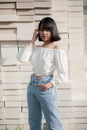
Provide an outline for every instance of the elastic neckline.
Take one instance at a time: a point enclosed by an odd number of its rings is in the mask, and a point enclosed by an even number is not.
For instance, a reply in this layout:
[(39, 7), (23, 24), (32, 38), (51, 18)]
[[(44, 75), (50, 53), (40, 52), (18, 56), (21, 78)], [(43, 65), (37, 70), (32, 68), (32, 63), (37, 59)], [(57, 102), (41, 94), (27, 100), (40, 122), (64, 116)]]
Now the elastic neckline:
[(35, 46), (36, 48), (41, 49), (49, 50), (56, 51), (65, 51), (62, 49), (58, 49), (50, 48), (39, 46)]

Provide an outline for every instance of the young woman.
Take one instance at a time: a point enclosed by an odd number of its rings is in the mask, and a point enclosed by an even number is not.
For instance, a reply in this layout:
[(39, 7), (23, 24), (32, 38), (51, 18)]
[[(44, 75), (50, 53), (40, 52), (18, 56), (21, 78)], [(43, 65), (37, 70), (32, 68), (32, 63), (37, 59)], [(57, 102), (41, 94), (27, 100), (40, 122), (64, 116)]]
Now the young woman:
[[(60, 118), (58, 110), (57, 101), (56, 87), (55, 82), (59, 83), (68, 81), (68, 73), (67, 58), (65, 53), (62, 49), (57, 43), (60, 39), (55, 21), (51, 18), (50, 17), (46, 17), (41, 20), (38, 26), (38, 29), (35, 30), (32, 38), (31, 42), (22, 49), (17, 55), (17, 59), (22, 62), (26, 62), (30, 59), (33, 66), (33, 74), (31, 75), (31, 79), (27, 89), (28, 106), (29, 112), (29, 118), (30, 130), (43, 130), (43, 120), (42, 115), (44, 114), (44, 116), (48, 125), (49, 129), (50, 130), (63, 130), (63, 128)], [(39, 41), (41, 41), (44, 43), (40, 46), (36, 46), (35, 44), (35, 40), (36, 41), (38, 37)], [(56, 69), (57, 71), (57, 78), (56, 76), (55, 78), (53, 74)]]

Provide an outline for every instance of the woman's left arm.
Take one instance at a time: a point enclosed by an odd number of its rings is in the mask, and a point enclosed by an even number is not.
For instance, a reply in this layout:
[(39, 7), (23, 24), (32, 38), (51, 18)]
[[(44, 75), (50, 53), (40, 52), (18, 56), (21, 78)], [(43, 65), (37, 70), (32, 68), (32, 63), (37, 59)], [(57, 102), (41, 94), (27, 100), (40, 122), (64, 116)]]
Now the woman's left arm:
[(60, 50), (60, 48), (58, 51), (58, 48), (55, 52), (55, 63), (57, 72), (57, 76), (56, 77), (54, 76), (52, 80), (48, 83), (46, 84), (42, 84), (38, 85), (42, 90), (46, 90), (50, 88), (55, 86), (56, 82), (57, 84), (62, 83), (70, 83), (70, 80), (68, 74), (68, 63), (66, 54), (64, 50)]
[(51, 82), (54, 86), (56, 82), (58, 85), (59, 83), (70, 82), (69, 76), (68, 73), (68, 62), (66, 54), (64, 50), (60, 49), (58, 51), (58, 48), (55, 52), (55, 61), (57, 73), (57, 76), (52, 79)]

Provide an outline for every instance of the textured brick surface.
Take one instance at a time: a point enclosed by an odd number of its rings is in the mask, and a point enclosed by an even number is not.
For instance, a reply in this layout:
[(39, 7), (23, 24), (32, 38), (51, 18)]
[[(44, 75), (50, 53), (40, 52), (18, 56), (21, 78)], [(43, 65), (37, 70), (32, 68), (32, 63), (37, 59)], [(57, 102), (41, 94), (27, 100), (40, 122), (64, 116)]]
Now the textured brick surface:
[[(16, 58), (17, 52), (26, 44), (28, 44), (32, 37), (33, 31), (37, 26), (39, 22), (43, 17), (50, 16), (54, 18), (57, 24), (61, 39), (59, 42), (64, 48), (67, 54), (69, 63), (69, 74), (71, 78), (71, 84), (61, 84), (57, 86), (58, 90), (58, 104), (60, 115), (62, 119), (64, 127), (64, 130), (87, 130), (87, 113), (87, 102), (86, 98), (80, 97), (81, 101), (76, 99), (84, 93), (86, 96), (87, 92), (86, 85), (84, 75), (84, 52), (83, 19), (83, 0), (62, 0), (64, 1), (58, 0), (0, 0), (0, 45), (1, 43), (0, 50), (0, 130), (15, 130), (19, 125), (25, 130), (29, 130), (28, 120), (27, 97), (26, 93), (28, 84), (30, 80), (30, 76), (33, 72), (32, 71), (32, 66), (30, 62), (26, 63), (19, 63)], [(45, 122), (44, 130), (49, 130)], [(85, 16), (85, 24), (87, 20)], [(73, 96), (73, 103), (72, 100), (72, 94)], [(76, 98), (75, 95), (79, 95)]]

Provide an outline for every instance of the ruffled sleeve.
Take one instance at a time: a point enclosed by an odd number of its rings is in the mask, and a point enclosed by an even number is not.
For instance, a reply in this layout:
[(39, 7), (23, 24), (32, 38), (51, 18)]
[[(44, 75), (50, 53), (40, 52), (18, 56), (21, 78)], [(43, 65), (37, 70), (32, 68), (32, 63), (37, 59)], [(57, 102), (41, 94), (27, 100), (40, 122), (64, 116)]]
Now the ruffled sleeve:
[(54, 77), (51, 82), (53, 84), (57, 83), (57, 84), (66, 82), (70, 82), (70, 80), (68, 74), (68, 63), (66, 54), (64, 50), (56, 50), (54, 55), (55, 57), (55, 61), (57, 73), (57, 76), (54, 76)]
[(32, 46), (31, 45), (27, 45), (25, 46), (17, 53), (16, 58), (21, 62), (28, 62), (29, 61), (32, 54)]

